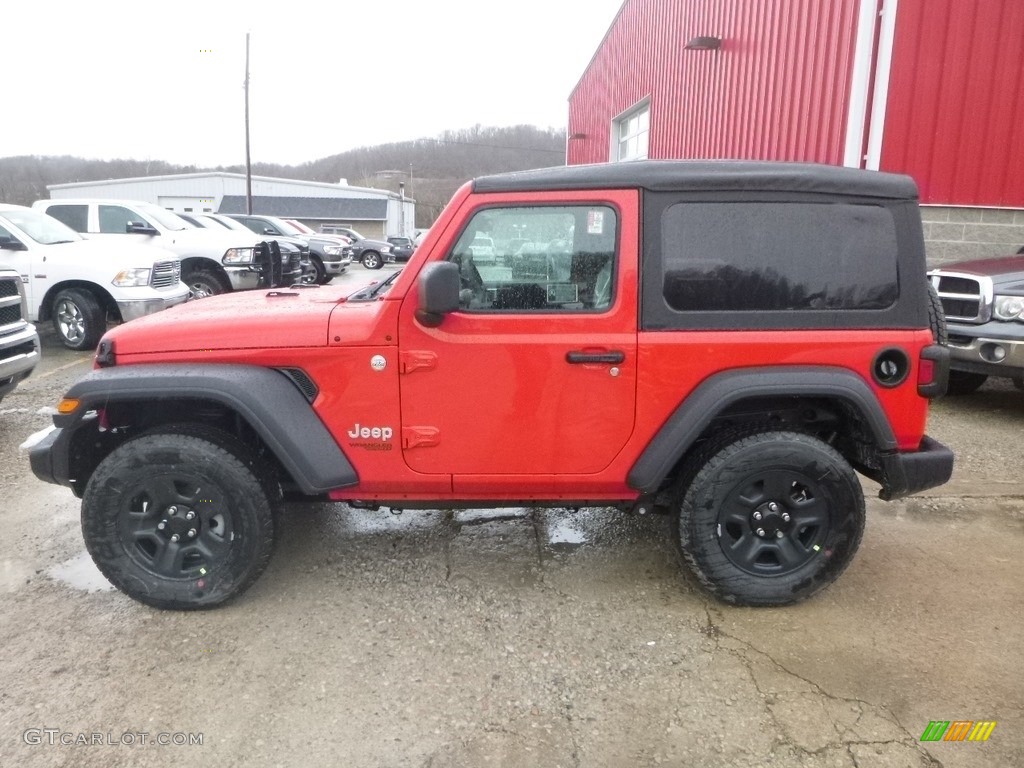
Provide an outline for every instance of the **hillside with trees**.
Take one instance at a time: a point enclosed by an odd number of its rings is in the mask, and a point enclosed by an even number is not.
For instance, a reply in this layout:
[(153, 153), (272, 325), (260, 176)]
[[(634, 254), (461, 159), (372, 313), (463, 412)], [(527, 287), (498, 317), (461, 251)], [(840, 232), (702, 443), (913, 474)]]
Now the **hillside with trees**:
[[(501, 127), (476, 127), (446, 132), (437, 137), (358, 148), (295, 166), (253, 162), (253, 174), (334, 183), (344, 179), (351, 185), (399, 191), (399, 184), (404, 184), (406, 194), (417, 200), (417, 226), (429, 226), (457, 188), (468, 179), (487, 174), (561, 165), (565, 162), (565, 131), (527, 126)], [(68, 156), (20, 156), (0, 158), (0, 202), (28, 205), (36, 200), (48, 197), (47, 185), (72, 182), (212, 171), (245, 172), (242, 165), (208, 167), (178, 165), (152, 160), (91, 160)]]

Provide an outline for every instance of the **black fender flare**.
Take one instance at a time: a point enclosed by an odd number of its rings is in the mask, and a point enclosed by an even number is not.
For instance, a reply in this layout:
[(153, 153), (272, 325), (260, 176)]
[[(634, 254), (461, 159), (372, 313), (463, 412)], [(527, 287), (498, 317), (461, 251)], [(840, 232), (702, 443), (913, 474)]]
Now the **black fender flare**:
[(848, 369), (820, 366), (776, 366), (732, 370), (714, 375), (702, 382), (674, 411), (635, 462), (626, 478), (630, 487), (643, 493), (655, 493), (677, 463), (714, 419), (728, 407), (744, 399), (772, 396), (826, 397), (839, 399), (849, 404), (864, 418), (880, 452), (896, 452), (898, 445), (884, 410), (869, 385), (859, 376)]
[[(71, 435), (81, 425), (85, 414), (114, 402), (130, 402), (183, 399), (213, 401), (231, 409), (250, 425), (293, 478), (304, 493), (314, 495), (358, 483), (358, 474), (304, 395), (287, 375), (275, 369), (249, 365), (197, 364), (172, 364), (135, 365), (94, 370), (73, 385), (65, 396), (82, 402), (72, 414), (54, 416), (54, 423), (65, 439), (56, 438), (46, 441), (52, 452), (67, 451)], [(68, 456), (51, 455), (47, 464), (54, 469), (67, 467)], [(61, 478), (51, 475), (51, 481), (63, 482)], [(32, 456), (34, 470), (38, 457)]]

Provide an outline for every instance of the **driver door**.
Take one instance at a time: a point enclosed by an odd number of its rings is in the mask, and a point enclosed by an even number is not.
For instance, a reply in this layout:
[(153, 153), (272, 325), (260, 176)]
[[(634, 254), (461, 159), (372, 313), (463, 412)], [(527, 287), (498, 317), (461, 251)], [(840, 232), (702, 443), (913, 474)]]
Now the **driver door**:
[(523, 493), (550, 493), (555, 475), (593, 475), (610, 465), (633, 432), (636, 390), (637, 192), (581, 193), (569, 204), (562, 193), (519, 195), (474, 210), (465, 228), (447, 245), (446, 258), (459, 264), (462, 278), (461, 308), (432, 329), (415, 320), (416, 296), (410, 295), (402, 308), (400, 378), (403, 459), (415, 472), (452, 475), (455, 492), (485, 493), (517, 475), (516, 489)]

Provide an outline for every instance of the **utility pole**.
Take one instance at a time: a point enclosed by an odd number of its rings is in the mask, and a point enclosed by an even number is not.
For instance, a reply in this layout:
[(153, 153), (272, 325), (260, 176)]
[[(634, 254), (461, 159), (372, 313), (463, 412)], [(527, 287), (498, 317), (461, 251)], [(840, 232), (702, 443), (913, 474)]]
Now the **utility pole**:
[(249, 55), (250, 33), (246, 32), (246, 41), (245, 76), (244, 84), (245, 100), (245, 144), (246, 166), (246, 194), (247, 214), (251, 216), (253, 212), (252, 197), (252, 180), (250, 146), (249, 111)]

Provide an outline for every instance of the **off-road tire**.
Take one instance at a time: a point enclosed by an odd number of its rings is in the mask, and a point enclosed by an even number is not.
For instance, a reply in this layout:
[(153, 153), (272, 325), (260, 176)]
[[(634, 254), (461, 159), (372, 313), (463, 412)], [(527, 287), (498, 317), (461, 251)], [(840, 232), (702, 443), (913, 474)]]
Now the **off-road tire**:
[(383, 260), (380, 254), (375, 251), (368, 251), (363, 254), (361, 258), (361, 262), (365, 268), (373, 270), (381, 269), (383, 265)]
[(118, 447), (101, 462), (87, 484), (82, 503), (82, 527), (87, 549), (101, 572), (113, 585), (134, 599), (156, 608), (187, 610), (214, 607), (242, 593), (255, 582), (270, 561), (274, 540), (274, 516), (266, 485), (258, 476), (258, 461), (237, 439), (203, 427), (202, 432), (172, 427), (165, 431), (147, 433)]
[(988, 376), (984, 374), (955, 370), (951, 370), (949, 374), (947, 390), (946, 394), (952, 396), (965, 396), (973, 393), (987, 381)]
[(212, 270), (204, 269), (199, 269), (190, 273), (184, 281), (197, 299), (229, 292), (231, 287), (221, 276)]
[(804, 600), (835, 581), (850, 562), (861, 542), (865, 520), (865, 506), (860, 484), (852, 468), (838, 452), (814, 436), (788, 431), (760, 431), (752, 433), (727, 433), (710, 440), (684, 467), (674, 523), (680, 554), (702, 585), (712, 594), (729, 603), (754, 606), (781, 606)]
[(54, 298), (51, 308), (51, 315), (53, 326), (64, 346), (73, 350), (93, 350), (106, 330), (106, 312), (94, 294), (84, 289), (75, 288), (59, 291)]
[(928, 286), (928, 296), (929, 300), (928, 311), (929, 326), (932, 332), (933, 338), (937, 344), (943, 345), (947, 345), (948, 341), (948, 335), (947, 324), (941, 300), (935, 287), (929, 281)]

